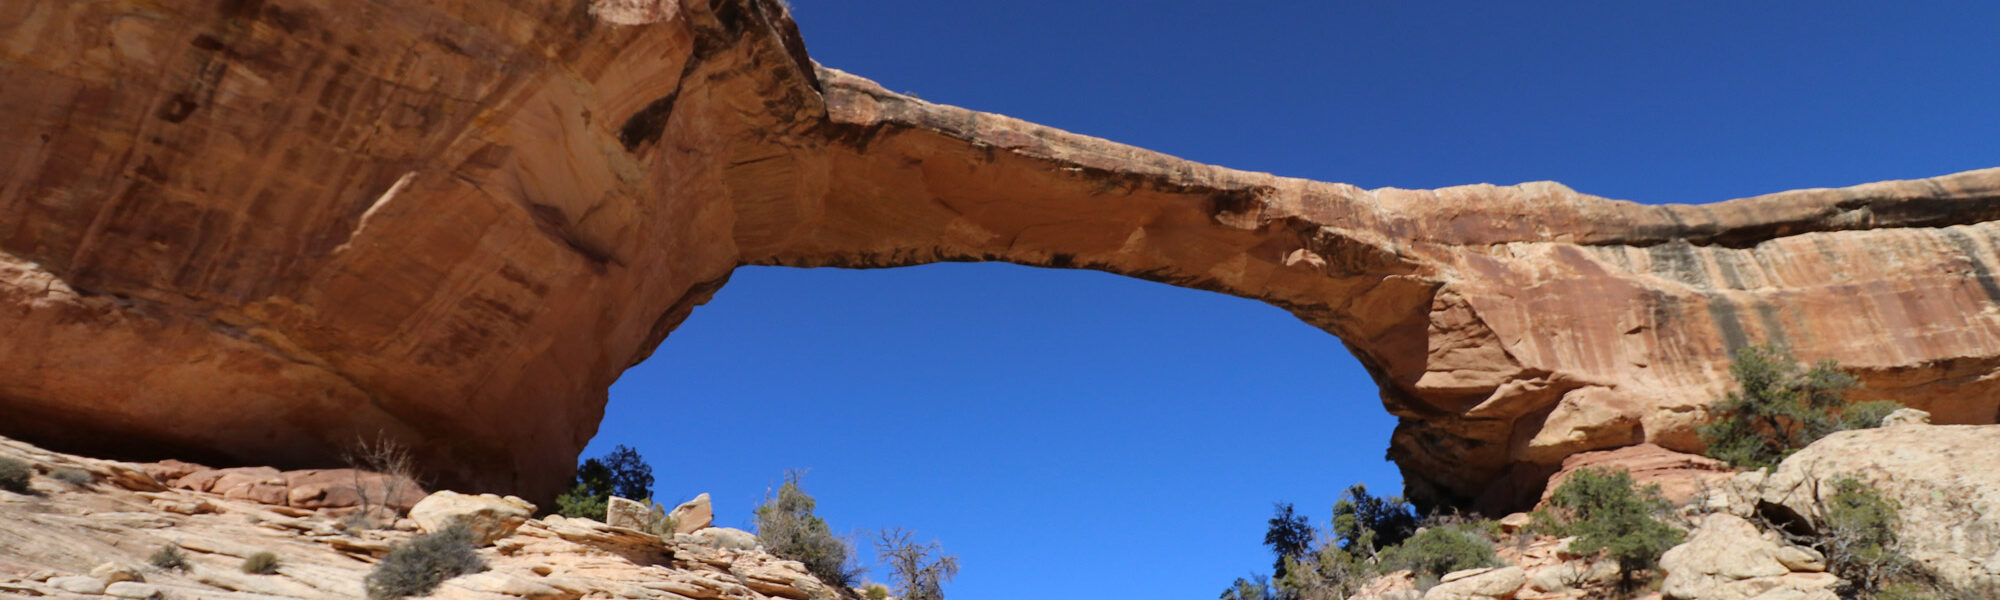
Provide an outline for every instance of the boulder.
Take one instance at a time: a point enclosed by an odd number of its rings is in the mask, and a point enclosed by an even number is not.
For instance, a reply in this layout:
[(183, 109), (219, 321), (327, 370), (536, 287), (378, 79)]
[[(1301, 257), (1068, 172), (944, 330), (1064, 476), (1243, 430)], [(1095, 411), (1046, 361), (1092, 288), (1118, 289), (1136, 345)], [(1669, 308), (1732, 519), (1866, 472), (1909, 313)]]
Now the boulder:
[(468, 495), (446, 490), (430, 494), (411, 509), (410, 518), (416, 521), (423, 531), (433, 533), (444, 530), (454, 524), (463, 523), (474, 532), (476, 544), (484, 545), (509, 535), (533, 516), (536, 506), (512, 495), (503, 497), (492, 494)]
[(144, 582), (143, 569), (134, 565), (111, 562), (101, 564), (93, 569), (89, 575), (109, 583), (128, 582)]
[(1497, 521), (1503, 533), (1513, 533), (1518, 532), (1532, 525), (1533, 521), (1532, 516), (1526, 513), (1518, 512), (1511, 513)]
[(1499, 568), (1485, 568), (1459, 571), (1446, 574), (1437, 585), (1424, 592), (1422, 600), (1491, 600), (1511, 597), (1529, 581), (1524, 569), (1514, 566)]
[(1900, 408), (1885, 416), (1881, 423), (1881, 427), (1888, 428), (1917, 425), (1931, 425), (1931, 413), (1913, 408)]
[(1950, 584), (1965, 589), (2000, 589), (2000, 467), (2000, 426), (1924, 425), (1912, 415), (1895, 426), (1835, 433), (1819, 440), (1782, 461), (1768, 476), (1742, 476), (1740, 493), (1816, 524), (1824, 524), (1825, 506), (1835, 492), (1835, 482), (1848, 476), (1867, 484), (1899, 506), (1898, 538), (1902, 551)]
[(608, 499), (606, 514), (606, 523), (611, 526), (622, 527), (644, 531), (648, 529), (652, 523), (665, 516), (664, 508), (659, 506), (615, 496)]
[[(1786, 562), (1812, 568), (1809, 559), (1817, 553), (1776, 542), (1747, 520), (1734, 515), (1718, 513), (1705, 516), (1683, 544), (1668, 550), (1660, 559), (1660, 567), (1667, 574), (1660, 590), (1667, 600), (1742, 600), (1787, 597), (1816, 600), (1837, 600), (1834, 591), (1840, 580), (1822, 573), (1796, 572)], [(1759, 596), (1779, 589), (1780, 596)]]
[(1571, 560), (1557, 563), (1530, 571), (1528, 586), (1535, 590), (1543, 592), (1562, 592), (1593, 585), (1606, 585), (1616, 582), (1620, 574), (1616, 562), (1612, 560)]
[(676, 506), (668, 515), (676, 521), (676, 533), (691, 533), (711, 526), (713, 519), (713, 511), (709, 494), (703, 492), (694, 498)]

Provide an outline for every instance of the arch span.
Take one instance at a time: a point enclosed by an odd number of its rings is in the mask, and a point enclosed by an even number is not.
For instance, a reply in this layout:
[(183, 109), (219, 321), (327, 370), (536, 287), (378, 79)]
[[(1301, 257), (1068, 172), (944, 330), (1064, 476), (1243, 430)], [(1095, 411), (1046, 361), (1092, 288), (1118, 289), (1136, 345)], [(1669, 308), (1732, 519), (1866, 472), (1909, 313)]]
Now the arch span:
[[(811, 62), (782, 4), (768, 0), (520, 1), (502, 7), (440, 0), (387, 0), (354, 7), (317, 0), (154, 7), (119, 1), (38, 6), (45, 12), (9, 24), (0, 73), (20, 93), (0, 120), (0, 264), (0, 404), (4, 433), (62, 447), (296, 465), (327, 463), (355, 435), (386, 433), (414, 443), (443, 485), (553, 495), (597, 425), (610, 381), (647, 354), (740, 264), (883, 267), (962, 259), (1094, 269), (1265, 300), (1342, 339), (1379, 382), (1385, 407), (1401, 419), (1390, 450), (1420, 501), (1517, 506), (1565, 455), (1647, 441), (1692, 450), (1691, 428), (1725, 383), (1729, 348), (1769, 341), (1862, 369), (1868, 392), (1928, 408), (1940, 422), (1993, 422), (2000, 351), (2000, 169), (1834, 190), (1805, 190), (1699, 206), (1647, 206), (1584, 195), (1552, 183), (1417, 190), (1365, 189), (1212, 167), (999, 116), (922, 102)], [(98, 39), (159, 51), (100, 53)], [(147, 13), (144, 20), (104, 19), (119, 10)]]

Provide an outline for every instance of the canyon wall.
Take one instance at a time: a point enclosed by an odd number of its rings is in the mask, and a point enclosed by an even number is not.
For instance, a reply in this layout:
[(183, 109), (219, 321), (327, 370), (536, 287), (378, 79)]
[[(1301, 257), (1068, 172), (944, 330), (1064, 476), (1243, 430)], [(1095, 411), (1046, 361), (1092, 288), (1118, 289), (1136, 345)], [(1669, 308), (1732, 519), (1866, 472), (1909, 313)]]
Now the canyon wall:
[(1938, 423), (1994, 423), (2000, 335), (2000, 169), (1695, 205), (1649, 206), (1588, 196), (1553, 183), (1378, 191), (1223, 169), (994, 115), (923, 102), (812, 62), (784, 7), (773, 0), (379, 0), (212, 0), (164, 6), (133, 0), (59, 0), (0, 5), (0, 385), (0, 433), (76, 450), (292, 466), (326, 465), (357, 437), (385, 435), (413, 444), (441, 486), (552, 496), (601, 419), (607, 388), (745, 264), (874, 268), (960, 260), (1093, 269), (1267, 301), (1342, 339), (1382, 386), (1382, 405), (1401, 419), (1390, 450), (1420, 502), (1504, 508), (1531, 501), (1565, 455), (1647, 442), (1689, 451), (1707, 404), (1728, 387), (1727, 352), (1750, 343), (1785, 343), (1805, 360), (1836, 359), (1863, 377), (1862, 399), (1893, 398), (1932, 412)]

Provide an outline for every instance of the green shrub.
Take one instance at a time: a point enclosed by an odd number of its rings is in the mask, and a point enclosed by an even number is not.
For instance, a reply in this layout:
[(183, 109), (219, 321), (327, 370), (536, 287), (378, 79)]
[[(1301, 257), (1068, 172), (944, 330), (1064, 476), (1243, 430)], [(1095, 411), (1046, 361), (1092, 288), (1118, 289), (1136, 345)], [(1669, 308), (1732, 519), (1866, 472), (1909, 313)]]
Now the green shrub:
[(571, 518), (586, 518), (601, 521), (606, 520), (609, 495), (599, 495), (583, 484), (577, 484), (569, 491), (558, 496), (556, 500), (557, 514)]
[(1577, 536), (1567, 549), (1582, 556), (1603, 553), (1618, 562), (1622, 587), (1629, 589), (1637, 572), (1655, 567), (1661, 553), (1683, 541), (1684, 533), (1661, 520), (1671, 509), (1670, 503), (1662, 497), (1657, 486), (1638, 488), (1628, 472), (1597, 469), (1582, 469), (1573, 473), (1550, 497), (1547, 511), (1538, 515), (1538, 522), (1558, 535)]
[(1885, 417), (1897, 410), (1906, 407), (1899, 402), (1878, 400), (1858, 403), (1846, 407), (1841, 414), (1841, 422), (1838, 429), (1847, 430), (1866, 429), (1879, 427)]
[(649, 522), (641, 529), (647, 532), (670, 540), (678, 528), (678, 520), (669, 513), (668, 509), (649, 500), (642, 501), (649, 510)]
[(163, 570), (184, 572), (190, 568), (185, 552), (176, 544), (167, 544), (160, 547), (150, 556), (149, 561), (152, 566)]
[(1335, 544), (1324, 544), (1310, 561), (1286, 558), (1284, 576), (1272, 582), (1278, 598), (1310, 600), (1346, 598), (1357, 592), (1361, 585), (1376, 574), (1376, 569), (1363, 558)]
[(1816, 533), (1816, 546), (1826, 557), (1829, 571), (1843, 578), (1857, 591), (1872, 593), (1882, 589), (1884, 583), (1910, 571), (1914, 564), (1900, 551), (1896, 530), (1900, 520), (1897, 504), (1860, 480), (1844, 476), (1834, 482), (1834, 492), (1824, 504), (1824, 524)]
[(250, 574), (267, 575), (276, 573), (277, 569), (281, 564), (279, 557), (274, 553), (267, 551), (260, 551), (247, 556), (241, 566), (242, 573)]
[(1710, 410), (1715, 419), (1697, 428), (1709, 456), (1743, 467), (1762, 468), (1773, 466), (1790, 454), (1821, 437), (1844, 428), (1872, 427), (1900, 404), (1877, 402), (1864, 403), (1851, 408), (1845, 406), (1844, 393), (1860, 385), (1857, 379), (1841, 370), (1835, 361), (1823, 360), (1806, 370), (1785, 349), (1769, 345), (1741, 348), (1734, 353), (1730, 370), (1740, 389), (1729, 393)]
[(1386, 571), (1408, 569), (1421, 576), (1440, 577), (1453, 571), (1501, 565), (1493, 545), (1474, 528), (1461, 526), (1441, 526), (1422, 529), (1401, 544), (1382, 551), (1379, 559), (1381, 568)]
[(936, 541), (921, 545), (911, 542), (911, 532), (898, 529), (883, 532), (877, 542), (878, 558), (890, 568), (892, 579), (898, 583), (899, 599), (904, 600), (943, 600), (942, 585), (954, 577), (959, 571), (958, 557), (943, 555)]
[(863, 586), (864, 592), (863, 596), (869, 600), (885, 600), (889, 597), (890, 589), (885, 585), (877, 583), (870, 583)]
[(1940, 597), (1937, 591), (1928, 586), (1912, 583), (1900, 583), (1887, 586), (1873, 594), (1875, 600), (1935, 600)]
[(0, 489), (22, 494), (27, 494), (31, 492), (30, 482), (34, 471), (27, 463), (11, 458), (0, 458)]
[(786, 481), (755, 510), (757, 534), (761, 542), (774, 555), (803, 563), (809, 572), (828, 585), (839, 587), (850, 587), (857, 573), (847, 565), (852, 549), (846, 541), (833, 535), (824, 521), (812, 513), (817, 503), (799, 487), (801, 473), (794, 471), (786, 474)]
[(76, 487), (87, 487), (95, 483), (96, 477), (88, 471), (74, 468), (65, 468), (51, 472), (50, 477)]
[(370, 600), (388, 600), (416, 595), (428, 595), (447, 579), (485, 570), (485, 563), (477, 554), (473, 542), (474, 536), (470, 529), (461, 523), (438, 532), (418, 536), (403, 544), (398, 544), (366, 578), (365, 585)]

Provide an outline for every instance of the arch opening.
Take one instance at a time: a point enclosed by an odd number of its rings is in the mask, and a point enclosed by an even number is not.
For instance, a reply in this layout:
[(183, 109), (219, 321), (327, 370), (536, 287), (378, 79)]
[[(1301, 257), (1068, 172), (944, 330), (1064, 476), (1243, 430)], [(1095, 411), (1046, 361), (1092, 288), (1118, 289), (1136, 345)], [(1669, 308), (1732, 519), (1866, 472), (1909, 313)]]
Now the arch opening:
[[(1342, 489), (1358, 481), (1380, 491), (1398, 490), (1400, 476), (1382, 454), (1396, 420), (1381, 409), (1371, 378), (1337, 341), (1279, 309), (1242, 299), (1091, 272), (989, 264), (940, 264), (887, 270), (746, 268), (613, 388), (604, 424), (584, 455), (593, 457), (620, 443), (635, 446), (657, 467), (656, 493), (673, 502), (706, 491), (715, 499), (717, 525), (750, 528), (750, 510), (785, 468), (809, 468), (806, 486), (835, 530), (911, 527), (924, 539), (935, 537), (970, 565), (952, 588), (971, 597), (1015, 597), (1052, 581), (1084, 581), (1124, 572), (1176, 579), (1175, 589), (1207, 589), (1270, 562), (1257, 540), (1274, 501), (1297, 501), (1305, 511), (1324, 514)], [(1179, 550), (1136, 557), (1134, 550), (1149, 546)], [(1051, 553), (1105, 561), (1049, 560)]]

